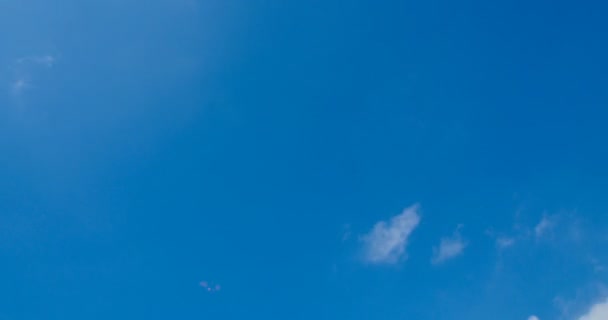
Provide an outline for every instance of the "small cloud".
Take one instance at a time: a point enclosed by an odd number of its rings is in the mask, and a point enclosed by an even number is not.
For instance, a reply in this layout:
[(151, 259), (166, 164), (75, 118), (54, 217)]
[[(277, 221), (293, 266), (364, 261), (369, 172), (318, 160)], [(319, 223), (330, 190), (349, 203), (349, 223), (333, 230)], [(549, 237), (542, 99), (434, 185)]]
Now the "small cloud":
[(540, 320), (537, 316), (533, 315), (529, 317), (528, 316), (528, 320)]
[(199, 281), (199, 286), (203, 288), (205, 291), (210, 292), (217, 292), (221, 291), (222, 288), (221, 285), (217, 284), (214, 285), (207, 281), (201, 281), (200, 283)]
[(463, 240), (461, 236), (459, 231), (461, 227), (460, 225), (455, 232), (453, 236), (449, 237), (442, 238), (438, 247), (433, 247), (433, 256), (431, 259), (431, 263), (435, 265), (440, 264), (446, 261), (456, 257), (462, 254), (467, 245), (466, 241)]
[(42, 69), (47, 69), (53, 67), (56, 62), (56, 58), (51, 55), (43, 55), (39, 56), (28, 56), (17, 59), (12, 63), (11, 69), (13, 69), (14, 75), (10, 83), (10, 90), (13, 95), (18, 96), (22, 94), (27, 89), (32, 86), (32, 82), (30, 81)]
[(517, 242), (518, 238), (515, 236), (497, 235), (492, 229), (489, 229), (485, 231), (485, 233), (488, 237), (493, 238), (495, 242), (497, 248), (501, 249), (505, 249), (513, 246)]
[(606, 266), (599, 260), (595, 258), (591, 258), (589, 261), (595, 273), (598, 273), (606, 271)]
[(31, 56), (19, 58), (17, 61), (18, 64), (35, 64), (44, 66), (49, 68), (53, 66), (56, 60), (55, 56), (49, 55), (44, 55), (40, 56)]
[(555, 223), (554, 222), (549, 216), (545, 215), (544, 215), (540, 222), (535, 226), (534, 231), (536, 237), (539, 238), (546, 234), (546, 233), (552, 229)]
[(28, 87), (28, 84), (26, 80), (22, 78), (18, 78), (12, 83), (11, 88), (11, 92), (16, 95), (20, 94), (23, 91)]
[(593, 305), (589, 311), (584, 315), (579, 318), (578, 320), (604, 320), (608, 319), (608, 299), (604, 302)]
[(496, 245), (501, 249), (505, 249), (510, 247), (514, 245), (515, 243), (515, 238), (502, 236), (496, 239)]
[(406, 250), (409, 236), (413, 232), (420, 222), (419, 205), (414, 205), (407, 208), (400, 214), (391, 218), (389, 221), (381, 221), (377, 222), (370, 232), (362, 237), (364, 246), (363, 251), (365, 261), (372, 264), (394, 264), (407, 257)]
[(348, 241), (351, 237), (352, 235), (351, 226), (350, 224), (346, 224), (345, 226), (344, 224), (342, 235), (342, 242), (344, 242)]

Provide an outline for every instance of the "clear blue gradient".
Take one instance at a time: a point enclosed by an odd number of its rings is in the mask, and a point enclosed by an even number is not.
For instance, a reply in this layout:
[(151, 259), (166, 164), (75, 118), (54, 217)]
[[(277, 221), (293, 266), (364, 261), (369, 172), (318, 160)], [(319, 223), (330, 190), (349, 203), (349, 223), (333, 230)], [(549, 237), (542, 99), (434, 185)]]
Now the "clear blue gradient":
[[(601, 1), (405, 1), (153, 0), (149, 1), (1, 0), (0, 11), (0, 320), (101, 319), (413, 319), (525, 320), (534, 313), (541, 319), (575, 319), (606, 294), (608, 255), (608, 77), (608, 4)], [(371, 265), (361, 260), (361, 238), (379, 221), (386, 219), (419, 202), (422, 220), (407, 242), (407, 257), (392, 265)], [(450, 236), (459, 225), (468, 244), (462, 254), (440, 265), (431, 264), (432, 251), (442, 237)], [(536, 236), (533, 230), (544, 216), (556, 221), (547, 236)], [(210, 293), (198, 285), (201, 280), (221, 284), (221, 291)], [(511, 248), (496, 248), (499, 235), (515, 238)]]

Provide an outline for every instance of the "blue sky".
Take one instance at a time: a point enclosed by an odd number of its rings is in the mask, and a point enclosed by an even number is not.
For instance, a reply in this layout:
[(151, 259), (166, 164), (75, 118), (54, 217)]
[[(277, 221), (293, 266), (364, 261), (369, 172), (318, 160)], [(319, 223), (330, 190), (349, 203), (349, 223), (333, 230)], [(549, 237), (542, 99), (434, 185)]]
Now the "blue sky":
[(608, 315), (608, 115), (607, 4), (600, 1), (402, 1), (154, 0), (148, 1), (0, 0), (0, 320), (37, 319), (329, 319), (606, 320)]

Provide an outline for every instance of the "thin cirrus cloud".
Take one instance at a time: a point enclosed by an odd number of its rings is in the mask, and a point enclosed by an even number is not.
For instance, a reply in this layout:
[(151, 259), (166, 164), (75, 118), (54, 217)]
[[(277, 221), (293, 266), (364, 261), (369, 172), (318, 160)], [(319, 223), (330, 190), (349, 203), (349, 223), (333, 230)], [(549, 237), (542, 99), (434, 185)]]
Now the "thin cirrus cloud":
[(533, 315), (529, 317), (528, 320), (540, 320), (537, 316)]
[(496, 245), (501, 249), (503, 249), (511, 247), (515, 244), (515, 239), (511, 237), (506, 237), (502, 236), (504, 237), (498, 237), (496, 240)]
[(435, 265), (441, 264), (462, 254), (467, 246), (467, 242), (461, 237), (459, 230), (461, 227), (460, 225), (451, 237), (445, 237), (440, 240), (440, 244), (433, 248), (433, 255), (431, 259), (431, 263)]
[(505, 249), (513, 247), (517, 243), (534, 238), (538, 240), (550, 238), (552, 234), (558, 226), (560, 217), (557, 215), (549, 215), (545, 214), (538, 223), (530, 227), (518, 225), (513, 229), (514, 233), (510, 236), (495, 236), (491, 231), (489, 232), (490, 236), (495, 237), (495, 244), (498, 249)]
[(54, 56), (50, 55), (43, 55), (41, 56), (30, 56), (24, 57), (17, 59), (17, 63), (20, 64), (30, 64), (41, 65), (47, 67), (52, 67), (57, 59)]
[(217, 284), (213, 284), (207, 281), (201, 281), (200, 283), (199, 281), (199, 286), (203, 288), (205, 291), (213, 293), (214, 292), (218, 292), (222, 289), (221, 285)]
[(544, 215), (540, 222), (535, 226), (534, 231), (535, 234), (537, 238), (540, 238), (552, 229), (554, 225), (554, 221), (549, 217), (545, 215)]
[(12, 67), (14, 71), (14, 76), (11, 82), (10, 87), (11, 93), (17, 96), (21, 94), (27, 89), (33, 85), (31, 79), (41, 68), (46, 69), (52, 68), (56, 62), (56, 58), (52, 55), (46, 55), (21, 57), (15, 61)]
[(22, 77), (19, 77), (13, 81), (11, 85), (11, 91), (14, 95), (18, 95), (28, 87), (28, 83), (26, 79)]
[(406, 250), (409, 237), (419, 224), (421, 218), (419, 212), (420, 208), (417, 203), (403, 210), (401, 214), (394, 216), (390, 220), (377, 222), (372, 229), (362, 237), (363, 247), (363, 257), (366, 262), (372, 264), (395, 264), (407, 258)]

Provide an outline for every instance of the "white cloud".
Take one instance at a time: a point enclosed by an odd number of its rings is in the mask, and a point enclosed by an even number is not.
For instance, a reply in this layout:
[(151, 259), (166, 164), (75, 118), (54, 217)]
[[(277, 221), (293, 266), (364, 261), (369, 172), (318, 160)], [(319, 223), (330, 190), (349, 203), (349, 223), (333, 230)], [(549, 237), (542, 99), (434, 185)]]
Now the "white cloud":
[(537, 316), (533, 315), (529, 317), (528, 320), (540, 320)]
[(364, 245), (363, 252), (365, 261), (374, 264), (394, 264), (407, 257), (406, 250), (408, 239), (410, 235), (418, 225), (420, 221), (419, 208), (418, 204), (407, 208), (400, 214), (391, 218), (389, 221), (383, 221), (377, 222), (371, 231), (362, 237)]
[(41, 65), (47, 67), (52, 67), (54, 64), (56, 60), (54, 56), (50, 55), (43, 55), (41, 56), (31, 56), (19, 58), (17, 61), (18, 64), (34, 64)]
[(349, 224), (345, 224), (347, 225), (344, 225), (343, 229), (342, 242), (348, 241), (351, 237), (352, 236), (351, 225)]
[(55, 64), (56, 58), (51, 55), (41, 55), (39, 56), (28, 56), (16, 59), (11, 67), (14, 72), (14, 76), (10, 83), (10, 90), (13, 95), (18, 96), (25, 92), (28, 88), (32, 87), (32, 80), (41, 69), (49, 69)]
[(548, 217), (549, 216), (544, 215), (540, 222), (535, 226), (534, 231), (537, 238), (541, 237), (542, 236), (548, 232), (554, 225), (554, 221)]
[(499, 248), (504, 249), (513, 246), (515, 243), (515, 239), (511, 237), (498, 237), (496, 240), (496, 244)]
[(599, 259), (595, 258), (591, 258), (590, 257), (589, 262), (593, 268), (596, 273), (602, 272), (606, 271), (606, 267)]
[(604, 301), (606, 302), (596, 304), (592, 306), (588, 313), (580, 317), (578, 320), (604, 320), (608, 319), (608, 300)]
[(433, 256), (431, 260), (431, 264), (440, 264), (448, 260), (456, 257), (462, 254), (467, 245), (466, 241), (463, 240), (459, 232), (460, 225), (453, 235), (454, 236), (442, 238), (438, 247), (433, 247)]
[(28, 87), (28, 84), (26, 80), (22, 78), (20, 78), (15, 80), (14, 80), (11, 86), (11, 92), (16, 95), (20, 94), (20, 93)]

